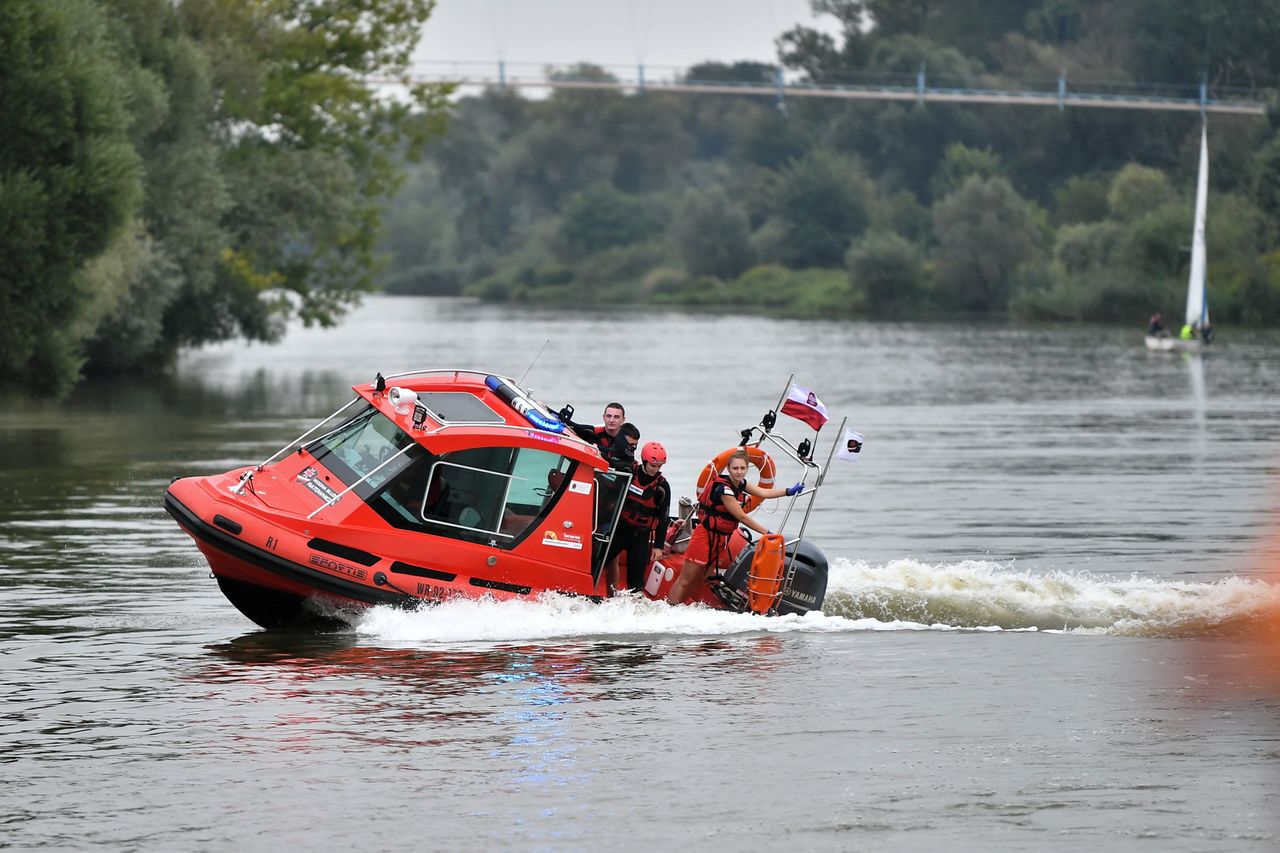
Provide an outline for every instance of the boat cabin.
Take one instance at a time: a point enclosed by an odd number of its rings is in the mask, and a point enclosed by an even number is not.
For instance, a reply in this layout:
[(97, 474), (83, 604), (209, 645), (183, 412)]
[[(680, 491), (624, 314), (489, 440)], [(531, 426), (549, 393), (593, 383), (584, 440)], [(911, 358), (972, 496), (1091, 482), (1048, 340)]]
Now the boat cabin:
[[(417, 552), (433, 553), (450, 573), (459, 573), (460, 562), (476, 561), (476, 546), (486, 553), (507, 552), (503, 574), (520, 586), (543, 587), (546, 574), (561, 576), (555, 586), (586, 593), (595, 592), (630, 474), (610, 470), (594, 446), (580, 439), (508, 380), (483, 373), (451, 370), (415, 373), (353, 388), (358, 397), (324, 423), (335, 423), (338, 414), (349, 414), (337, 426), (297, 445), (297, 451), (273, 467), (278, 478), (288, 478), (313, 493), (315, 504), (306, 518), (343, 529), (342, 540), (349, 542), (354, 528), (375, 531), (387, 551), (387, 525), (415, 539)], [(565, 572), (580, 573), (580, 582), (566, 583)], [(433, 539), (429, 552), (423, 547), (423, 534)]]

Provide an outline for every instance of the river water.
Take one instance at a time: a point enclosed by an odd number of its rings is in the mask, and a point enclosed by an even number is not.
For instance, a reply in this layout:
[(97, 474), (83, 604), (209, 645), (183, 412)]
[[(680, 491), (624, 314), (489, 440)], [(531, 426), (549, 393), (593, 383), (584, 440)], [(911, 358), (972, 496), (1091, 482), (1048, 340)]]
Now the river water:
[[(218, 346), (187, 354), (169, 379), (89, 382), (63, 403), (7, 403), (0, 415), (0, 656), (5, 698), (0, 721), (0, 847), (126, 850), (311, 849), (754, 850), (1272, 850), (1280, 840), (1280, 669), (1260, 616), (1275, 609), (1280, 454), (1280, 333), (1225, 330), (1207, 358), (1146, 353), (1139, 333), (1126, 329), (845, 323), (670, 313), (651, 308), (601, 314), (482, 306), (468, 301), (373, 297), (337, 330), (294, 329), (280, 346)], [(376, 609), (348, 631), (319, 636), (258, 631), (223, 599), (195, 548), (160, 509), (171, 476), (206, 474), (263, 459), (349, 399), (349, 385), (414, 367), (478, 367), (519, 377), (548, 340), (524, 383), (554, 406), (571, 401), (585, 420), (618, 398), (645, 435), (666, 445), (675, 492), (690, 495), (697, 469), (776, 403), (791, 372), (867, 437), (859, 460), (834, 463), (805, 532), (833, 561), (825, 613), (774, 620), (636, 601), (457, 602), (418, 613)], [(821, 460), (836, 430), (820, 435)]]

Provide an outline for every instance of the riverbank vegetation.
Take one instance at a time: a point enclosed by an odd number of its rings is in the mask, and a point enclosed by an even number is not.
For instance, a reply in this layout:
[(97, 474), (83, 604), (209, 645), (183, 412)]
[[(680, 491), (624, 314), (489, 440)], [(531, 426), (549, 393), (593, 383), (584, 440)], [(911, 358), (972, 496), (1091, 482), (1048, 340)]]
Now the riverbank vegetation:
[[(765, 311), (794, 316), (909, 318), (973, 316), (1141, 323), (1153, 309), (1178, 317), (1186, 275), (1200, 116), (1180, 112), (565, 90), (538, 99), (495, 89), (449, 101), (448, 86), (404, 86), (411, 98), (389, 99), (364, 80), (400, 80), (434, 0), (44, 0), (0, 3), (0, 277), (0, 389), (63, 393), (85, 372), (140, 372), (166, 366), (180, 347), (236, 338), (270, 341), (290, 318), (332, 324), (362, 291), (474, 295), (487, 300), (582, 305), (647, 303)], [(991, 89), (1006, 80), (1140, 81), (1176, 84), (1179, 96), (1238, 87), (1274, 94), (1280, 72), (1280, 0), (1203, 4), (1165, 0), (814, 0), (815, 8), (839, 20), (838, 38), (800, 27), (779, 36), (779, 64), (815, 84), (877, 79), (908, 86), (923, 69), (936, 87), (960, 80)], [(1216, 323), (1280, 323), (1280, 111), (1262, 117), (1213, 115), (1210, 120), (1209, 286)], [(747, 62), (692, 67), (690, 80), (774, 85), (778, 66)], [(574, 76), (603, 80), (602, 70), (582, 65)]]
[[(1154, 309), (1177, 318), (1185, 294), (1200, 122), (1196, 112), (1068, 108), (563, 90), (539, 100), (492, 89), (460, 100), (447, 136), (434, 145), (390, 211), (383, 247), (390, 261), (382, 281), (390, 292), (474, 295), (489, 300), (567, 304), (653, 303), (762, 309), (789, 315), (906, 318), (973, 316), (1142, 324)], [(1032, 0), (917, 2), (822, 0), (814, 5), (841, 20), (842, 38), (800, 28), (780, 35), (781, 62), (816, 83), (834, 83), (877, 75), (909, 86), (922, 68), (935, 86), (959, 79), (996, 88), (1006, 79), (1055, 81), (1064, 70), (1069, 79), (1182, 83), (1177, 95), (1195, 98), (1202, 78), (1213, 92), (1235, 86), (1274, 87), (1280, 74), (1280, 3), (1268, 0), (1201, 6), (1168, 0)], [(1280, 113), (1267, 116), (1212, 116), (1209, 120), (1212, 192), (1209, 202), (1209, 274), (1213, 313), (1218, 324), (1280, 323)], [(690, 80), (770, 85), (777, 68), (743, 63), (701, 65), (687, 72)], [(602, 80), (602, 70), (581, 65), (573, 76)]]

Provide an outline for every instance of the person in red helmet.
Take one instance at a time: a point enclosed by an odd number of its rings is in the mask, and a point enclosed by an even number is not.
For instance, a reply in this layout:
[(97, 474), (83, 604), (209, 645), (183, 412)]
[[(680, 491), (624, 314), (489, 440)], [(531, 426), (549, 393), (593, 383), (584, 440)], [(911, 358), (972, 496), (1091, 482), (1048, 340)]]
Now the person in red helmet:
[[(605, 562), (610, 568), (611, 585), (615, 589), (626, 588), (637, 590), (642, 589), (649, 566), (662, 555), (665, 533), (669, 524), (670, 488), (661, 470), (667, 459), (665, 448), (659, 442), (651, 441), (644, 444), (632, 470), (632, 479), (619, 519), (617, 529)], [(618, 556), (625, 554), (625, 577)]]

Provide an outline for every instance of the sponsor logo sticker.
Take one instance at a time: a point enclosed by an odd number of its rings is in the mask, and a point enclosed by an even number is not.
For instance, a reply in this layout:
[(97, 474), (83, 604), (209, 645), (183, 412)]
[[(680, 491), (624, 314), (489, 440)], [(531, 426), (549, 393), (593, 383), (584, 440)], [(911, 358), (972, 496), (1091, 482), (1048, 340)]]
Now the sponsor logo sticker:
[(581, 550), (583, 546), (580, 536), (567, 533), (564, 539), (559, 538), (555, 531), (547, 530), (542, 539), (542, 544), (547, 546), (565, 548), (575, 550)]
[(318, 471), (313, 467), (309, 466), (298, 474), (297, 480), (319, 497), (326, 502), (331, 502), (335, 500), (338, 493), (321, 480)]
[(365, 580), (368, 571), (362, 567), (354, 566), (312, 553), (309, 558), (309, 563), (336, 572), (348, 575), (359, 580)]

